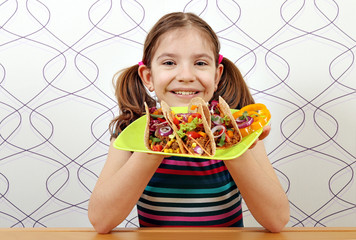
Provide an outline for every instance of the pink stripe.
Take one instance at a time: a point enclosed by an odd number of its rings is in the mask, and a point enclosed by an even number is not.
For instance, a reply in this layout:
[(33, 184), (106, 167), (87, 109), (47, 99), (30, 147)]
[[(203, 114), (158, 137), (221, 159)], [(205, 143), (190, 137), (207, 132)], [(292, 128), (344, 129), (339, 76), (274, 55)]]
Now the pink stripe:
[(171, 216), (162, 216), (150, 214), (143, 212), (140, 210), (138, 210), (138, 214), (144, 217), (157, 220), (164, 221), (186, 221), (190, 222), (205, 221), (209, 221), (218, 220), (229, 217), (230, 216), (241, 210), (241, 204), (240, 206), (229, 212), (223, 214), (212, 216), (191, 217)]
[(228, 222), (220, 224), (214, 225), (209, 226), (211, 227), (226, 227), (230, 226), (239, 221), (242, 219), (242, 215), (241, 213), (238, 217)]
[(140, 219), (139, 218), (139, 223), (142, 228), (142, 226), (147, 227), (158, 227), (159, 225), (152, 224), (144, 221)]
[(199, 171), (181, 170), (168, 169), (158, 168), (156, 171), (156, 173), (172, 174), (179, 175), (200, 175), (198, 176), (206, 175), (210, 175), (214, 174), (227, 170), (227, 168), (225, 165), (217, 168), (212, 169), (204, 171)]
[(200, 167), (201, 166), (209, 166), (217, 163), (221, 161), (222, 160), (212, 160), (201, 162), (183, 161), (172, 160), (168, 159), (164, 159), (162, 163), (165, 164), (169, 165), (186, 166)]

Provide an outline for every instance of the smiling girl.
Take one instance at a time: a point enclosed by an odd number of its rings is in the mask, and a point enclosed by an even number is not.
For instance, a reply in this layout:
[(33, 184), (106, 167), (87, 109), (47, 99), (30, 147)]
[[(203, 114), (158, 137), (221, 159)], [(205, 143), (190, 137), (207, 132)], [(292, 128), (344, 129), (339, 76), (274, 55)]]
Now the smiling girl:
[[(160, 155), (118, 150), (113, 147), (113, 142), (120, 132), (135, 120), (145, 114), (144, 101), (152, 108), (158, 104), (147, 91), (154, 92), (159, 102), (163, 100), (171, 106), (187, 106), (192, 98), (201, 97), (206, 101), (217, 100), (219, 96), (223, 97), (231, 107), (239, 109), (246, 105), (255, 103), (237, 67), (230, 61), (220, 55), (220, 44), (216, 35), (209, 25), (199, 17), (190, 13), (177, 12), (164, 15), (153, 27), (145, 41), (142, 62), (118, 73), (116, 77), (116, 95), (121, 113), (111, 123), (110, 127), (112, 138), (107, 159), (90, 199), (88, 211), (89, 218), (95, 229), (101, 233), (109, 232), (123, 221), (137, 203), (139, 222), (141, 227), (170, 226), (208, 226), (212, 227), (225, 226), (244, 227), (243, 222), (241, 202), (243, 198), (255, 219), (269, 231), (278, 232), (285, 226), (289, 219), (289, 203), (268, 158), (262, 141), (258, 141), (248, 150), (238, 158), (225, 161), (214, 159), (210, 160), (184, 157), (165, 157)], [(260, 140), (268, 135), (270, 128), (266, 126)]]

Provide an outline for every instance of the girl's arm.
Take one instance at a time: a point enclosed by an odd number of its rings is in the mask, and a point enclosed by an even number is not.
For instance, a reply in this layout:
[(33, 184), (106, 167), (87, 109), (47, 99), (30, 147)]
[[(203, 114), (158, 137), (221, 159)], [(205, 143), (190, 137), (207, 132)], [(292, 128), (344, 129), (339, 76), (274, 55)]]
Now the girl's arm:
[(162, 155), (158, 155), (142, 153), (137, 152), (133, 153), (116, 149), (113, 146), (113, 141), (112, 139), (109, 149), (109, 151), (106, 162), (95, 186), (89, 201), (88, 212), (89, 219), (98, 233), (107, 233), (122, 222), (129, 214), (137, 202), (143, 191), (164, 157)]
[(237, 186), (240, 191), (245, 202), (255, 219), (265, 228), (272, 232), (280, 232), (289, 220), (289, 203), (285, 193), (281, 185), (267, 156), (264, 145), (262, 141), (258, 141), (254, 148), (248, 150), (242, 155), (236, 159), (225, 161), (225, 163)]

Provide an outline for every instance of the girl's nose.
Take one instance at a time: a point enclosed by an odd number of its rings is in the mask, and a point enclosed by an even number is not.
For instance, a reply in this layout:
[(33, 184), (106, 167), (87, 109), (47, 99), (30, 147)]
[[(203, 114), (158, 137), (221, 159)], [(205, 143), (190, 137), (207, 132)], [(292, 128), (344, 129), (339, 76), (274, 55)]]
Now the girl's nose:
[(178, 81), (183, 82), (191, 82), (195, 81), (195, 77), (194, 70), (191, 66), (181, 66), (178, 71), (179, 71), (176, 78), (177, 78)]

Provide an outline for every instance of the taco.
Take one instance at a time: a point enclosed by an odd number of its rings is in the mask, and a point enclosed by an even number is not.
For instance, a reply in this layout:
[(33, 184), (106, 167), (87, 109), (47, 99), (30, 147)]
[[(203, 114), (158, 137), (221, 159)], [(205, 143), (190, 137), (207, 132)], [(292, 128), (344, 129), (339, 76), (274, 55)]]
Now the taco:
[[(188, 108), (188, 112), (193, 113), (198, 112), (198, 110), (204, 113), (205, 118), (207, 121), (207, 123), (210, 129), (211, 125), (210, 116), (210, 111), (207, 104), (203, 99), (199, 97), (196, 97), (191, 100), (189, 105)], [(197, 107), (200, 105), (201, 105), (201, 109)]]
[(229, 105), (226, 102), (222, 97), (219, 97), (219, 101), (214, 101), (216, 100), (211, 101), (208, 107), (210, 111), (211, 126), (211, 130), (217, 149), (225, 149), (233, 146), (239, 143), (242, 139), (242, 137), (237, 124), (234, 118), (231, 113)]
[(173, 130), (171, 125), (166, 119), (163, 113), (161, 108), (158, 109), (154, 107), (150, 108), (148, 106), (145, 102), (145, 106), (147, 119), (146, 123), (146, 127), (144, 135), (144, 139), (145, 145), (148, 150), (157, 151), (167, 153), (184, 153), (186, 152), (181, 142), (177, 141), (176, 134)]
[(168, 104), (163, 101), (162, 100), (161, 104), (163, 112), (166, 118), (170, 123), (176, 136), (178, 142), (182, 143), (183, 146), (187, 153), (192, 155), (207, 156), (211, 156), (215, 155), (216, 149), (215, 143), (212, 136), (211, 131), (204, 114), (202, 104), (198, 101), (193, 113), (188, 106), (188, 113), (176, 113), (172, 111)]

